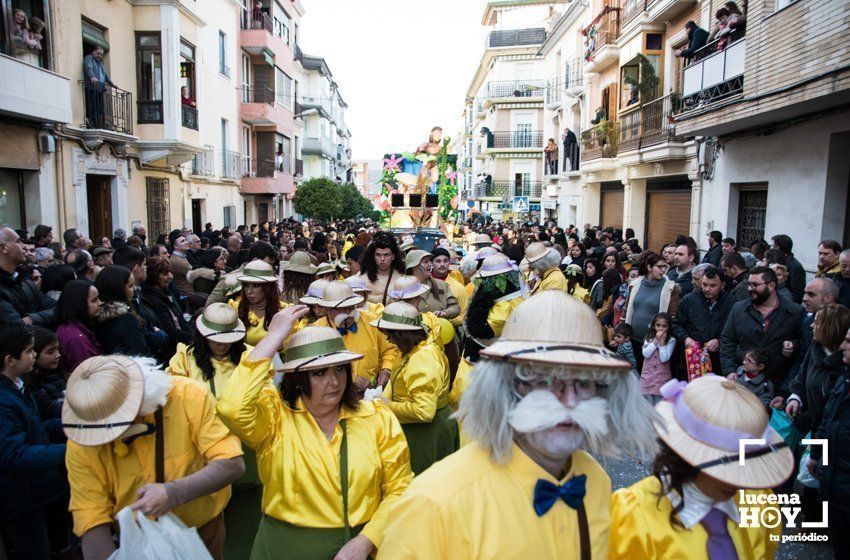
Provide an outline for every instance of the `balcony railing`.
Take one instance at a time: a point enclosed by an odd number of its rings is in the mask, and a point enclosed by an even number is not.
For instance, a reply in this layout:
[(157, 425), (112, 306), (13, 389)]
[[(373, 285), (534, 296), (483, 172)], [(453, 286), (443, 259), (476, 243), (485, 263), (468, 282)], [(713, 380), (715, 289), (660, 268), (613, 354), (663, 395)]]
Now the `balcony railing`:
[(485, 48), (493, 48), (532, 45), (536, 45), (544, 43), (547, 36), (547, 32), (545, 28), (528, 28), (526, 29), (504, 30), (491, 31), (488, 35), (485, 41)]
[(181, 105), (182, 126), (194, 130), (198, 130), (198, 113), (197, 108), (187, 105)]
[(625, 26), (645, 11), (648, 3), (648, 0), (624, 0), (621, 17), (622, 25)]
[(269, 34), (273, 33), (273, 23), (269, 15), (264, 12), (260, 13), (255, 13), (253, 11), (243, 11), (241, 24), (242, 29), (265, 29)]
[(638, 149), (666, 142), (680, 141), (675, 134), (675, 124), (672, 115), (679, 110), (680, 98), (679, 94), (669, 94), (637, 107), (620, 115), (620, 132), (619, 153), (631, 150)]
[(496, 149), (525, 148), (543, 148), (543, 135), (542, 131), (528, 130), (516, 130), (512, 131), (493, 131), (493, 140), (491, 148)]
[(95, 84), (80, 80), (84, 92), (85, 106), (85, 127), (89, 129), (101, 129), (133, 135), (132, 120), (132, 94), (127, 91), (99, 83)]
[(214, 151), (212, 146), (206, 145), (207, 150), (201, 153), (195, 154), (193, 157), (191, 174), (197, 176), (204, 176), (211, 177), (215, 176), (215, 170)]
[(487, 84), (487, 98), (493, 98), (520, 97), (538, 97), (543, 96), (546, 86), (546, 80), (522, 80), (518, 81), (492, 81)]
[(581, 161), (585, 161), (602, 158), (611, 158), (617, 156), (620, 134), (620, 123), (608, 121), (604, 121), (590, 129), (583, 131), (581, 135), (582, 144)]
[(540, 198), (542, 191), (542, 182), (538, 181), (526, 181), (521, 183), (517, 183), (510, 181), (492, 181), (490, 182), (480, 182), (475, 184), (474, 189), (474, 194), (476, 198), (499, 198), (503, 199), (515, 196), (527, 196), (533, 198)]
[(262, 159), (258, 161), (257, 158), (252, 158), (245, 156), (241, 156), (242, 168), (242, 177), (275, 177), (276, 169), (274, 159)]
[(584, 80), (584, 75), (582, 61), (578, 58), (574, 58), (564, 63), (563, 74), (552, 76), (547, 83), (545, 102), (548, 105), (562, 102), (564, 93), (573, 90), (571, 93), (577, 93), (577, 89), (582, 87)]
[(153, 123), (163, 123), (163, 105), (162, 100), (139, 100), (137, 103), (138, 123), (142, 124)]
[(333, 143), (328, 138), (314, 137), (303, 137), (302, 154), (307, 155), (321, 155), (332, 159), (336, 157), (336, 149)]
[(298, 176), (303, 176), (303, 160), (301, 159), (296, 159), (295, 162), (295, 175)]
[(240, 168), (239, 170), (241, 156), (239, 152), (228, 150), (221, 151), (222, 178), (235, 179), (240, 176)]
[(329, 116), (331, 116), (333, 112), (331, 102), (327, 95), (320, 92), (313, 92), (309, 93), (302, 93), (299, 101), (304, 109), (314, 108), (322, 110)]
[(586, 42), (585, 61), (589, 62), (593, 60), (594, 54), (607, 45), (614, 45), (619, 36), (621, 27), (620, 18), (620, 8), (612, 6), (606, 6), (601, 13), (597, 22), (590, 27), (586, 36)]
[(244, 86), (242, 88), (242, 103), (259, 103), (274, 104), (275, 98), (274, 92), (267, 86), (263, 85), (261, 86), (250, 87)]
[(734, 32), (729, 35), (711, 43), (695, 52), (689, 63), (683, 70), (681, 112), (699, 108), (743, 92), (746, 43), (743, 33)]

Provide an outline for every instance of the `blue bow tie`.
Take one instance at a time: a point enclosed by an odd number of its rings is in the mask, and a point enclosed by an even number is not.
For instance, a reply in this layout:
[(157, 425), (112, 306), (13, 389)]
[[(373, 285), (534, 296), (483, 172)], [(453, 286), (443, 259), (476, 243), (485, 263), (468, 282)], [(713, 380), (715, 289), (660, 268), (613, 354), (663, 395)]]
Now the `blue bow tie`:
[(538, 516), (542, 516), (550, 510), (559, 498), (563, 499), (565, 503), (573, 509), (577, 509), (581, 504), (586, 493), (585, 483), (588, 476), (584, 475), (575, 476), (560, 486), (546, 480), (538, 479), (534, 492), (534, 509)]
[(349, 327), (338, 327), (337, 329), (341, 336), (345, 336), (348, 332), (355, 333), (357, 332), (358, 328), (357, 323), (355, 322)]

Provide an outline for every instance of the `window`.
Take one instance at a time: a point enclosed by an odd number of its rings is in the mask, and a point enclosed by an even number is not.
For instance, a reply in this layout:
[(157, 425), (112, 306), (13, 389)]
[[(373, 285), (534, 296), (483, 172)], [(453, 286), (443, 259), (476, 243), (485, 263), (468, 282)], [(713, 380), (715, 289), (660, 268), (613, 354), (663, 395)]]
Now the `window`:
[(278, 168), (282, 172), (291, 174), (292, 142), (290, 138), (282, 136), (278, 136), (277, 143), (278, 154), (281, 154), (282, 160)]
[[(51, 69), (50, 50), (50, 41), (51, 37), (49, 25), (50, 20), (48, 0), (8, 0), (0, 3), (0, 52), (16, 58), (31, 65)], [(18, 10), (22, 11), (28, 20), (30, 31), (34, 31), (37, 23), (41, 22), (40, 38), (30, 36), (25, 38), (14, 34), (13, 25), (15, 14)]]
[(162, 235), (166, 235), (171, 231), (170, 224), (169, 183), (169, 178), (160, 178), (146, 177), (146, 197), (148, 224), (148, 234), (150, 239), (155, 239)]
[(292, 24), (291, 20), (287, 14), (281, 6), (275, 2), (272, 6), (274, 23), (274, 34), (278, 36), (289, 46), (290, 44), (290, 27)]
[(233, 228), (234, 224), (235, 206), (223, 206), (223, 227), (228, 227)]
[(739, 186), (738, 224), (736, 240), (739, 247), (749, 247), (757, 241), (764, 239), (768, 193), (766, 184)]
[(777, 11), (779, 11), (789, 6), (797, 1), (798, 0), (776, 0), (775, 9)]
[(25, 227), (24, 212), (23, 181), (23, 173), (19, 171), (10, 169), (0, 169), (0, 223), (10, 225), (16, 228)]
[(230, 78), (230, 69), (227, 63), (227, 36), (223, 31), (219, 31), (219, 51), (220, 73)]
[(251, 64), (250, 57), (243, 51), (241, 59), (242, 69), (241, 75), (242, 87), (242, 102), (247, 103), (251, 101)]
[(294, 87), (293, 80), (279, 68), (275, 68), (275, 81), (276, 101), (288, 109), (292, 110), (294, 105)]
[(197, 107), (195, 103), (197, 96), (195, 81), (195, 47), (181, 39), (180, 48), (180, 77), (181, 89), (180, 93), (181, 97), (188, 96), (189, 101), (182, 101), (181, 106), (182, 126), (191, 129), (198, 130), (198, 114)]
[(162, 70), (161, 38), (159, 33), (137, 32), (136, 37), (138, 93), (138, 123), (163, 123), (162, 97), (163, 93)]

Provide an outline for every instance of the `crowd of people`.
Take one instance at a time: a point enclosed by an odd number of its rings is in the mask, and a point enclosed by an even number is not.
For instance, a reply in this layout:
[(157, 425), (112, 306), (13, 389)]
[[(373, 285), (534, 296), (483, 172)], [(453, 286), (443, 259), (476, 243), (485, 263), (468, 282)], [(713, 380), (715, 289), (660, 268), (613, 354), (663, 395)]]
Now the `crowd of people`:
[[(125, 508), (154, 519), (171, 512), (196, 531), (213, 558), (393, 559), (416, 558), (773, 558), (780, 528), (739, 527), (738, 497), (790, 491), (804, 477), (803, 517), (819, 522), (821, 501), (829, 501), (829, 537), (838, 559), (850, 549), (850, 431), (850, 252), (831, 239), (817, 246), (818, 270), (809, 278), (784, 234), (743, 247), (716, 230), (707, 234), (705, 252), (684, 234), (655, 251), (643, 248), (632, 230), (487, 221), (465, 222), (432, 247), (419, 247), (411, 234), (389, 232), (368, 221), (320, 222), (288, 220), (236, 228), (173, 231), (149, 243), (144, 226), (92, 240), (70, 228), (59, 243), (45, 224), (30, 233), (0, 226), (0, 532), (8, 559), (107, 558), (118, 548), (119, 514)], [(626, 457), (648, 466), (649, 477), (614, 493), (598, 458)], [(740, 439), (765, 438), (766, 445), (747, 448), (745, 467), (737, 464)], [(806, 450), (799, 440), (805, 435), (830, 440), (829, 448)]]

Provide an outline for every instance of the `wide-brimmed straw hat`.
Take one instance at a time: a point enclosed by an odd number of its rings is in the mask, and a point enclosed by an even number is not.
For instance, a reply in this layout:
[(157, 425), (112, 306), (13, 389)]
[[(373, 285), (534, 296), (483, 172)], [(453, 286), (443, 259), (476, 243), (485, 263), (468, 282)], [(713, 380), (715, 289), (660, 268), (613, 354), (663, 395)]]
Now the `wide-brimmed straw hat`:
[(599, 323), (590, 307), (563, 292), (551, 290), (538, 293), (517, 306), (508, 318), (498, 341), (481, 351), (481, 355), (490, 359), (523, 363), (539, 363), (576, 369), (616, 371), (626, 373), (632, 369), (630, 363), (605, 347)]
[(407, 242), (400, 243), (399, 248), (402, 253), (406, 253), (413, 250), (417, 247), (413, 241), (407, 241)]
[(330, 281), (324, 279), (320, 279), (312, 282), (309, 286), (306, 294), (299, 299), (300, 303), (307, 305), (317, 305), (321, 299), (324, 289), (330, 282)]
[(355, 275), (347, 278), (344, 280), (352, 289), (356, 294), (357, 292), (368, 293), (372, 291), (370, 289), (360, 275)]
[(329, 308), (338, 308), (355, 307), (361, 304), (365, 300), (362, 296), (354, 294), (350, 285), (344, 281), (334, 281), (328, 283), (324, 288), (321, 299), (317, 303), (319, 306)]
[(489, 247), (484, 247), (478, 250), (475, 254), (475, 259), (478, 261), (482, 261), (489, 256), (499, 254), (499, 251), (491, 246)]
[(61, 416), (63, 429), (69, 439), (83, 446), (98, 446), (114, 441), (130, 429), (140, 411), (144, 394), (144, 377), (142, 369), (136, 361), (129, 357), (116, 355), (91, 357), (78, 365), (68, 380)]
[(427, 330), (422, 322), (422, 316), (418, 309), (410, 304), (402, 301), (391, 303), (385, 307), (380, 317), (370, 323), (373, 326), (388, 330), (399, 330), (403, 331), (422, 330)]
[(482, 277), (482, 278), (510, 272), (516, 270), (514, 265), (507, 256), (499, 253), (496, 253), (485, 258), (475, 276)]
[(474, 240), (472, 244), (475, 245), (489, 245), (493, 243), (492, 238), (488, 234), (480, 233), (476, 235)]
[(424, 258), (428, 257), (432, 257), (432, 253), (419, 249), (415, 249), (410, 251), (406, 254), (405, 261), (405, 269), (409, 269), (418, 266)]
[(389, 293), (390, 298), (397, 300), (406, 300), (415, 298), (423, 295), (429, 292), (430, 288), (425, 285), (420, 283), (416, 277), (407, 275), (397, 278), (394, 283), (392, 289)]
[[(689, 464), (708, 475), (731, 485), (743, 488), (775, 488), (788, 478), (795, 467), (793, 455), (781, 436), (769, 425), (769, 415), (761, 401), (744, 386), (732, 380), (714, 375), (705, 375), (689, 383), (672, 380), (662, 387), (661, 392), (664, 399), (655, 406), (663, 421), (655, 426), (659, 436), (673, 451)], [(739, 464), (740, 443), (741, 439), (765, 439), (766, 445), (747, 444), (744, 449), (744, 465)]]
[(309, 371), (352, 362), (363, 358), (363, 355), (352, 352), (346, 349), (343, 339), (336, 329), (328, 327), (309, 326), (295, 333), (289, 341), (285, 348), (285, 359), (283, 365), (283, 372)]
[(529, 263), (533, 263), (549, 254), (553, 249), (546, 247), (542, 242), (536, 242), (529, 244), (525, 251), (525, 258)]
[(293, 253), (289, 261), (285, 262), (283, 266), (283, 270), (290, 272), (296, 272), (311, 275), (315, 274), (317, 267), (313, 265), (308, 254), (303, 251), (298, 251)]
[(335, 263), (323, 262), (325, 263), (321, 263), (316, 267), (315, 276), (321, 276), (332, 273), (336, 275), (337, 273), (336, 267)]
[(243, 283), (268, 283), (277, 282), (277, 278), (271, 265), (264, 261), (259, 259), (255, 259), (245, 265), (238, 277), (238, 280)]
[(224, 303), (214, 303), (207, 306), (202, 314), (195, 321), (196, 328), (201, 335), (208, 340), (224, 344), (237, 342), (245, 337), (246, 333), (245, 327), (234, 308)]

